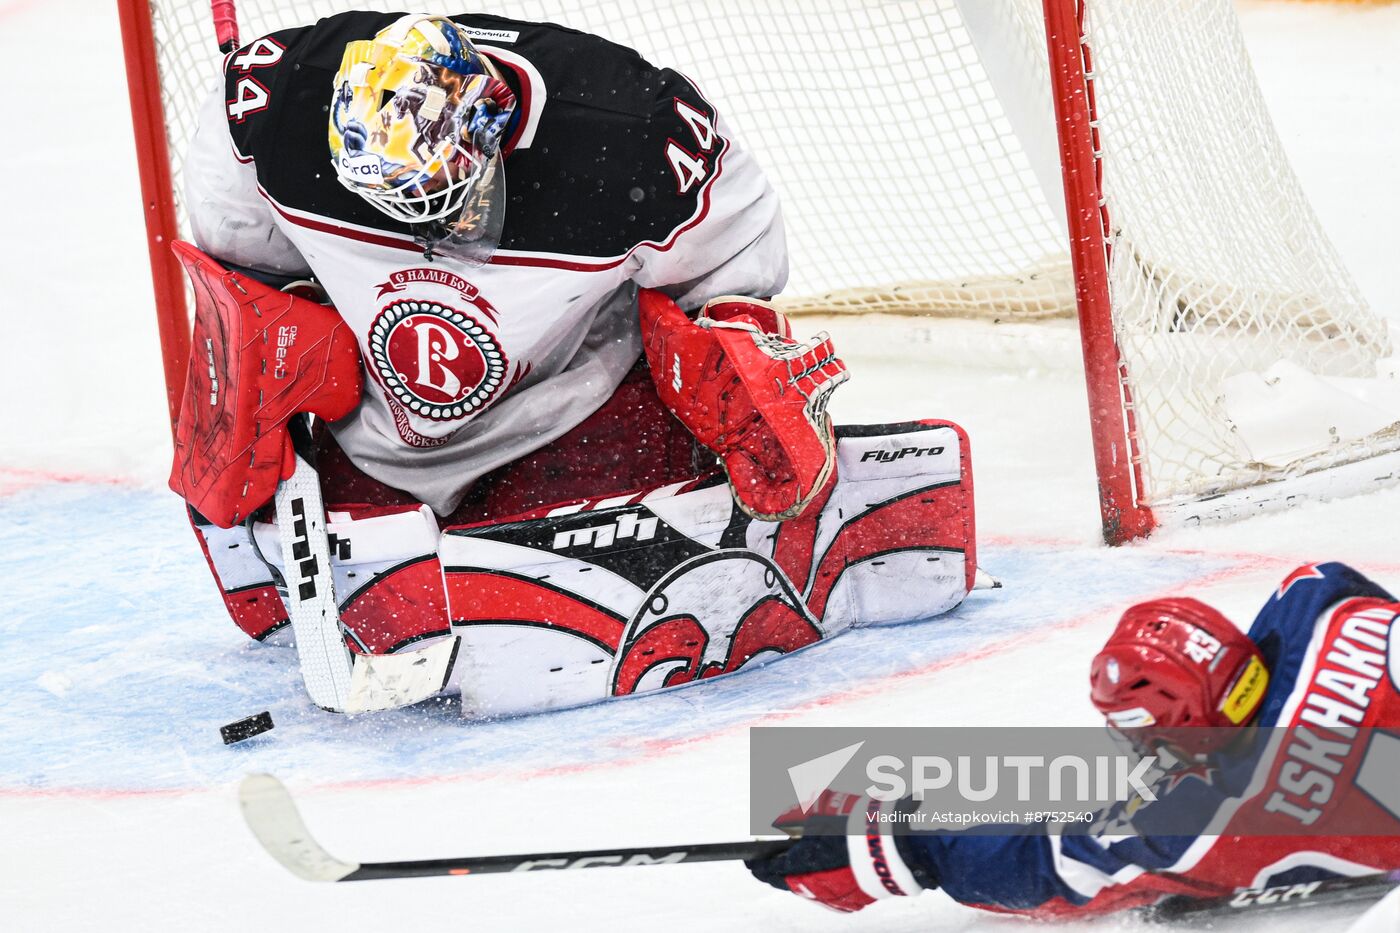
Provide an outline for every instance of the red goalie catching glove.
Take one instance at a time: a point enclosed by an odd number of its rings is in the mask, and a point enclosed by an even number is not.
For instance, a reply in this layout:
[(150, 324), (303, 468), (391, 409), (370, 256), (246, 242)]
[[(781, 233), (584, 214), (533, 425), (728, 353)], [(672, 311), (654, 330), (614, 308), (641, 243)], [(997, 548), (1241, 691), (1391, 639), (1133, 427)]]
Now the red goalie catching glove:
[(777, 521), (796, 517), (826, 484), (835, 471), (834, 434), (825, 407), (832, 391), (849, 376), (826, 336), (800, 343), (792, 339), (785, 319), (765, 302), (746, 298), (719, 298), (708, 303), (694, 321), (661, 292), (643, 289), (639, 302), (645, 352), (661, 399), (698, 440), (721, 457), (740, 508), (758, 520)]

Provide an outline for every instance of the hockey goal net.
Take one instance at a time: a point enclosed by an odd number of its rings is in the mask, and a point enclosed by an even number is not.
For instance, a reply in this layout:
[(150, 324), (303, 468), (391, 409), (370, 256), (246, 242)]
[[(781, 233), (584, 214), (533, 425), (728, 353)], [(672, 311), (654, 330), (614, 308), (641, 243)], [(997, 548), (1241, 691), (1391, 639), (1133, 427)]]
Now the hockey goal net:
[[(1285, 360), (1307, 379), (1374, 379), (1392, 352), (1386, 321), (1368, 308), (1321, 230), (1287, 162), (1260, 95), (1230, 0), (772, 0), (760, 4), (733, 0), (492, 0), (492, 14), (553, 21), (606, 36), (694, 76), (768, 171), (783, 199), (793, 263), (787, 308), (792, 312), (973, 318), (1002, 323), (1079, 317), (1106, 536), (1114, 542), (1144, 534), (1171, 509), (1400, 449), (1400, 425), (1321, 429), (1322, 436), (1261, 445), (1244, 442), (1230, 400), (1242, 375), (1258, 374), (1266, 404), (1271, 367)], [(166, 245), (182, 228), (180, 162), (199, 102), (217, 84), (221, 57), (207, 0), (120, 0), (172, 399), (181, 390), (188, 326), (183, 291)], [(242, 40), (363, 5), (335, 0), (240, 0), (235, 13)], [(457, 13), (451, 6), (423, 0), (417, 11)]]

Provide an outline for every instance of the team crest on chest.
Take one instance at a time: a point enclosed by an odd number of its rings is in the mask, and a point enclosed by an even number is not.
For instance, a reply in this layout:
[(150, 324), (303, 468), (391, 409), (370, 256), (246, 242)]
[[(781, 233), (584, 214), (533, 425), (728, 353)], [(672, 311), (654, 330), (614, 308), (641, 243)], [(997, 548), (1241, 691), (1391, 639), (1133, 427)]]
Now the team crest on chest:
[(374, 371), (391, 398), (408, 412), (433, 421), (451, 421), (471, 417), (488, 407), (505, 384), (508, 362), (494, 335), (473, 316), (438, 301), (401, 299), (384, 306), (370, 327), (367, 342)]

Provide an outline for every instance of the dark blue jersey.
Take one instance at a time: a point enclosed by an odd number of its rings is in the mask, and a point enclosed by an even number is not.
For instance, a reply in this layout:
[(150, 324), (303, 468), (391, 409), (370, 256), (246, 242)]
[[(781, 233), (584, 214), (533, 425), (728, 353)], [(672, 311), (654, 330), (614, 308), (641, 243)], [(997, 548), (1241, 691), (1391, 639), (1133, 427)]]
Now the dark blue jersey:
[[(1326, 834), (1324, 822), (1343, 808), (1378, 807), (1376, 819), (1400, 820), (1393, 801), (1322, 774), (1310, 774), (1301, 762), (1288, 760), (1285, 747), (1268, 745), (1268, 733), (1251, 731), (1239, 745), (1191, 772), (1165, 775), (1155, 789), (1156, 803), (1131, 802), (1101, 814), (1089, 834), (1013, 836), (913, 834), (899, 838), (899, 850), (917, 878), (939, 886), (958, 901), (991, 909), (1051, 915), (1117, 909), (1154, 902), (1167, 894), (1217, 895), (1241, 888), (1400, 868), (1400, 838)], [(1355, 570), (1338, 562), (1302, 566), (1288, 575), (1260, 611), (1248, 633), (1264, 654), (1271, 678), (1255, 724), (1262, 726), (1305, 726), (1333, 739), (1344, 739), (1349, 726), (1398, 726), (1400, 719), (1400, 606), (1390, 594)], [(1204, 824), (1225, 806), (1232, 825), (1276, 825), (1293, 833), (1291, 822), (1319, 830), (1316, 835), (1206, 835)], [(1363, 785), (1365, 748), (1349, 749), (1338, 773)], [(1138, 804), (1133, 823), (1142, 835), (1121, 836), (1121, 808)], [(1334, 784), (1323, 798), (1324, 781)]]

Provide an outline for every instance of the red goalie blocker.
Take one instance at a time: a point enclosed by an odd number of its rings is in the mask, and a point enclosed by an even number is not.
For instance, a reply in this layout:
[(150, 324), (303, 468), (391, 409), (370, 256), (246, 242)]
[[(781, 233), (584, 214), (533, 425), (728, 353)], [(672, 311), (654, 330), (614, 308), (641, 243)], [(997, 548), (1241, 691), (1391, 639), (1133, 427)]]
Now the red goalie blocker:
[(232, 527), (271, 499), (280, 480), (291, 475), (295, 463), (286, 423), (297, 413), (310, 413), (329, 421), (346, 416), (359, 401), (362, 383), (360, 358), (354, 335), (333, 309), (281, 291), (228, 270), (189, 244), (175, 241), (173, 248), (190, 278), (195, 292), (195, 319), (190, 364), (177, 428), (170, 486), (204, 517), (222, 528)]

